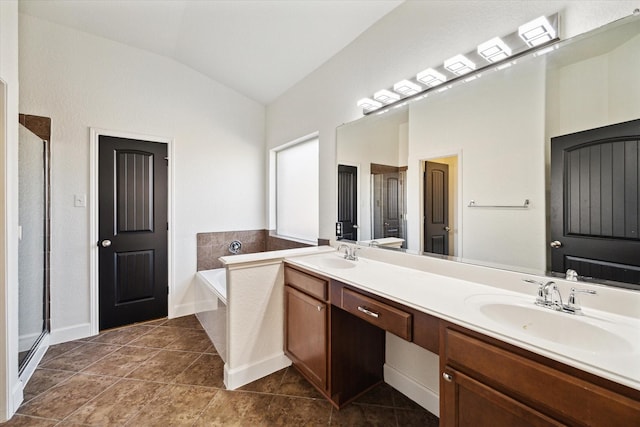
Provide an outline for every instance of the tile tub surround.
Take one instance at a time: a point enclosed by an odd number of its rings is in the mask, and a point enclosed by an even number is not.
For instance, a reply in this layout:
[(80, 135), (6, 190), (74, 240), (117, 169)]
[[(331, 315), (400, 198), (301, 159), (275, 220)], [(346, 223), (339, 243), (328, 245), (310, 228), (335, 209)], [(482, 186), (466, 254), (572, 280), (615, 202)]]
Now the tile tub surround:
[[(241, 425), (263, 426), (284, 425), (331, 425), (438, 426), (438, 419), (386, 384), (377, 387), (340, 411), (334, 409), (292, 368), (283, 369), (234, 391), (225, 390), (222, 385), (222, 363), (193, 315), (169, 320), (165, 319), (104, 331), (98, 336), (52, 346), (25, 389), (24, 401), (14, 417), (2, 426), (41, 426), (98, 425), (135, 426), (146, 425), (199, 426)], [(78, 354), (86, 354), (80, 361)]]
[(240, 254), (246, 254), (260, 252), (298, 248), (311, 246), (307, 244), (285, 239), (272, 235), (272, 231), (264, 230), (257, 230), (231, 231), (197, 233), (197, 271), (207, 270), (224, 267), (218, 258), (232, 255), (227, 248), (232, 241), (237, 240), (242, 243), (242, 248)]

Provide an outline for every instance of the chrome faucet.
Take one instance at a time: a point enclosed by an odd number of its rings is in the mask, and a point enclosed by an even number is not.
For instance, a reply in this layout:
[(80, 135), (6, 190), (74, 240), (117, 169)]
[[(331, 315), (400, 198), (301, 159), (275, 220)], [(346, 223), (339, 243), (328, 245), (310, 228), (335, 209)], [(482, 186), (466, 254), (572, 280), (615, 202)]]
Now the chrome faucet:
[(571, 292), (569, 296), (567, 304), (563, 304), (561, 293), (554, 281), (549, 281), (545, 283), (530, 279), (523, 279), (526, 283), (538, 284), (538, 292), (535, 304), (542, 307), (566, 313), (577, 315), (583, 314), (581, 308), (576, 298), (575, 293), (582, 293), (595, 295), (597, 291), (591, 290), (571, 288)]
[(344, 258), (345, 259), (354, 261), (358, 261), (358, 257), (356, 255), (356, 251), (360, 249), (359, 248), (354, 246), (350, 246), (345, 244), (342, 244), (338, 246), (337, 251), (340, 252), (343, 248), (345, 253)]

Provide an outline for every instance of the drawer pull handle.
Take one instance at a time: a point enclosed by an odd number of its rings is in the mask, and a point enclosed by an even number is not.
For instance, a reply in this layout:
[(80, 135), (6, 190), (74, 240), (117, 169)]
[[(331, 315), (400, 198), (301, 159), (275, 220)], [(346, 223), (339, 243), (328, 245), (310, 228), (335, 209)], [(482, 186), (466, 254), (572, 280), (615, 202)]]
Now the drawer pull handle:
[(453, 376), (450, 374), (446, 372), (443, 372), (442, 377), (448, 382), (452, 382), (453, 380)]
[(375, 312), (371, 311), (367, 308), (362, 306), (358, 306), (357, 309), (361, 312), (372, 317), (377, 318), (379, 317), (379, 314)]

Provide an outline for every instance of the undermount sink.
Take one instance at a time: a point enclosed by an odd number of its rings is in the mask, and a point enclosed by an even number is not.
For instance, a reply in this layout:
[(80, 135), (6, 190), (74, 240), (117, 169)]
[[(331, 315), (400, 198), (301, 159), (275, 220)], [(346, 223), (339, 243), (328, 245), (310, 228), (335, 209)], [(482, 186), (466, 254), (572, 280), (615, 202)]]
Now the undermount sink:
[(356, 266), (355, 262), (347, 260), (343, 258), (333, 257), (328, 258), (324, 258), (320, 259), (318, 263), (323, 267), (329, 268), (342, 269), (352, 268)]
[(610, 322), (583, 316), (561, 313), (534, 305), (534, 295), (529, 302), (523, 297), (500, 295), (478, 295), (467, 298), (466, 304), (478, 310), (481, 315), (511, 330), (544, 340), (585, 351), (594, 352), (632, 352), (635, 348), (626, 338), (609, 329), (614, 325)]

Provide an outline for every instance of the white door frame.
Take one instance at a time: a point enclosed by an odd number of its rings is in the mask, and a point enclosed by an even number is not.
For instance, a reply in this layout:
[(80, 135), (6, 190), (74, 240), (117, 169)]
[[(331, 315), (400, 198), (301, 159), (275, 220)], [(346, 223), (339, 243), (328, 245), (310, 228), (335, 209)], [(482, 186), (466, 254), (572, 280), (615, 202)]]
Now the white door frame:
[(98, 145), (100, 136), (110, 136), (152, 142), (163, 143), (167, 144), (168, 162), (168, 173), (167, 192), (168, 200), (167, 213), (169, 226), (167, 248), (168, 285), (169, 289), (167, 312), (171, 316), (172, 298), (174, 286), (173, 268), (174, 250), (174, 226), (173, 222), (174, 214), (173, 196), (174, 180), (172, 163), (174, 146), (172, 138), (103, 129), (91, 127), (90, 132), (90, 190), (89, 199), (90, 231), (90, 330), (92, 335), (97, 335), (99, 331), (99, 252), (97, 244), (99, 237), (99, 220), (98, 203), (99, 195), (98, 176), (99, 154)]

